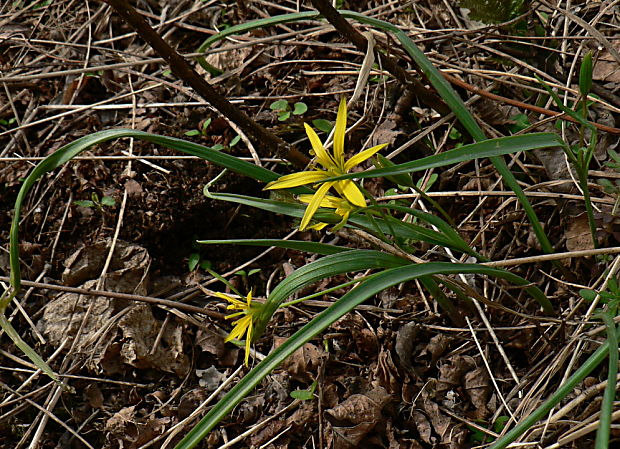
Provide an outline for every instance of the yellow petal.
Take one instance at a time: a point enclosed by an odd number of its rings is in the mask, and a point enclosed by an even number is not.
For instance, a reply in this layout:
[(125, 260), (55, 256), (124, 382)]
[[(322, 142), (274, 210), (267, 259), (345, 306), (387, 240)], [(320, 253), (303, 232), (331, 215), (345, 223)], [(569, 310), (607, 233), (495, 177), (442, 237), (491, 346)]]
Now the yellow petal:
[(247, 295), (247, 305), (248, 309), (250, 308), (252, 300), (252, 291), (251, 289)]
[(359, 207), (366, 207), (366, 202), (364, 197), (361, 191), (353, 181), (349, 180), (344, 180), (342, 181), (337, 181), (338, 190), (340, 190), (343, 196), (353, 204)]
[(238, 339), (244, 335), (247, 329), (252, 323), (252, 316), (247, 315), (236, 322), (232, 330), (229, 335), (225, 339), (225, 343), (234, 339)]
[[(335, 209), (339, 205), (342, 200), (341, 198), (336, 197), (329, 195), (327, 195), (321, 200), (320, 207), (323, 207)], [(308, 204), (311, 202), (314, 196), (313, 194), (302, 194), (297, 197), (299, 201)]]
[(244, 362), (247, 367), (249, 363), (250, 348), (251, 346), (251, 343), (252, 323), (250, 321), (250, 325), (249, 325), (245, 343), (245, 355)]
[(213, 292), (216, 296), (229, 302), (234, 303), (239, 302), (241, 302), (236, 299), (231, 297), (231, 296), (224, 294), (220, 292)]
[(290, 188), (313, 183), (320, 181), (330, 176), (327, 172), (319, 170), (312, 171), (304, 171), (283, 176), (277, 180), (269, 183), (265, 186), (264, 190), (279, 189)]
[(334, 161), (324, 147), (315, 131), (307, 124), (303, 123), (308, 137), (315, 154), (318, 161), (325, 169), (329, 169), (335, 166)]
[(320, 223), (312, 224), (314, 225), (310, 225), (305, 229), (311, 229), (319, 231), (329, 225), (326, 223), (318, 222)]
[(245, 315), (247, 313), (244, 311), (240, 311), (242, 312), (238, 312), (231, 314), (225, 316), (225, 319), (232, 319), (236, 317), (241, 315)]
[(342, 96), (339, 107), (336, 120), (334, 136), (333, 147), (334, 160), (340, 169), (343, 169), (344, 165), (344, 139), (346, 130), (347, 114), (347, 106), (345, 98)]
[(386, 146), (388, 144), (382, 144), (363, 151), (353, 156), (345, 162), (344, 167), (345, 171), (347, 172), (357, 165), (358, 165), (374, 155), (376, 153)]
[(302, 218), (299, 230), (303, 231), (308, 225), (313, 216), (316, 212), (320, 205), (320, 204), (327, 192), (334, 183), (335, 182), (327, 182), (320, 185), (309, 204)]

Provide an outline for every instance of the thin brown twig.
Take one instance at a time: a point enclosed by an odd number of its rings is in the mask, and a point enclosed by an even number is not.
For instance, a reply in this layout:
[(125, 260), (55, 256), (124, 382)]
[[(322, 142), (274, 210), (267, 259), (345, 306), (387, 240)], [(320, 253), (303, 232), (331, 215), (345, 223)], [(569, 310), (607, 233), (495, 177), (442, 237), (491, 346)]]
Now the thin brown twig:
[[(46, 283), (23, 280), (22, 286), (41, 288), (69, 293), (73, 293), (92, 296), (99, 296), (117, 299), (121, 299), (149, 303), (169, 307), (189, 312), (202, 314), (217, 319), (223, 319), (225, 314), (209, 310), (201, 307), (183, 303), (176, 301), (140, 295), (112, 292), (101, 290), (88, 289), (64, 286)], [(10, 277), (0, 276), (0, 281), (5, 282), (10, 282)]]
[(221, 95), (201, 76), (197, 73), (181, 55), (168, 44), (163, 39), (127, 1), (121, 0), (101, 0), (110, 5), (130, 26), (135, 29), (139, 36), (147, 42), (169, 65), (173, 73), (188, 84), (200, 95), (222, 114), (235, 123), (255, 142), (262, 148), (269, 150), (261, 155), (271, 156), (272, 150), (281, 157), (300, 167), (305, 167), (309, 161), (305, 155), (251, 119), (242, 111), (231, 104), (225, 97)]

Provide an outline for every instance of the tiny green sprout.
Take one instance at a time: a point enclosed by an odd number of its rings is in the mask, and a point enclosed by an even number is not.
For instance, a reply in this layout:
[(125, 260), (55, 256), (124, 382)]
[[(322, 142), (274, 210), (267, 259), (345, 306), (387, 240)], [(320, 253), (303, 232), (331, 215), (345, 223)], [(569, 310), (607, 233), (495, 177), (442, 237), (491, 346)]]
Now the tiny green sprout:
[(453, 140), (460, 140), (462, 137), (462, 135), (459, 130), (454, 127), (452, 127), (449, 132), (449, 138)]
[(185, 132), (184, 135), (190, 137), (201, 135), (206, 137), (207, 135), (207, 130), (210, 125), (212, 121), (211, 117), (203, 122), (199, 129), (193, 129)]
[(300, 389), (290, 392), (290, 395), (292, 398), (304, 401), (312, 399), (317, 386), (317, 381), (315, 380), (308, 389), (300, 390)]
[(13, 117), (9, 119), (0, 119), (0, 124), (1, 126), (8, 127), (16, 124), (16, 119), (17, 118)]
[(199, 263), (201, 258), (199, 253), (191, 253), (189, 257), (188, 264), (188, 268), (190, 272), (195, 270)]
[(525, 129), (531, 126), (531, 124), (527, 115), (522, 113), (520, 113), (511, 117), (511, 121), (514, 122), (507, 127), (511, 133), (516, 133)]
[(586, 97), (590, 91), (592, 86), (592, 76), (593, 70), (592, 57), (592, 53), (590, 50), (584, 57), (580, 69), (579, 80), (579, 84), (580, 92), (582, 96)]
[(101, 212), (103, 212), (103, 207), (112, 207), (116, 205), (114, 198), (108, 196), (104, 196), (100, 199), (98, 195), (94, 191), (91, 195), (91, 200), (77, 200), (72, 203), (82, 207), (91, 208), (95, 208)]
[(233, 146), (237, 145), (241, 138), (238, 134), (237, 136), (232, 139), (229, 145), (230, 148), (235, 147)]
[(272, 102), (269, 108), (278, 114), (278, 121), (285, 121), (289, 119), (292, 113), (294, 115), (302, 115), (307, 112), (308, 108), (306, 104), (302, 102), (298, 102), (294, 104), (292, 111), (289, 103), (285, 100), (279, 100)]
[(204, 270), (210, 270), (212, 267), (212, 263), (208, 260), (204, 259), (199, 252), (194, 252), (190, 254), (188, 262), (188, 268), (191, 273), (193, 271), (199, 267)]

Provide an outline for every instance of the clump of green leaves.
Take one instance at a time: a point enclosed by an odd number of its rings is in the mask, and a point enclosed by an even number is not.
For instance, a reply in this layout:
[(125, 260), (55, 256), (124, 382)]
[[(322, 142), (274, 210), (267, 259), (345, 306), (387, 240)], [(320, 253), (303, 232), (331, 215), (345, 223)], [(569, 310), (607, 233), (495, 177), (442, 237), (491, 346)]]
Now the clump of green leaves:
[(302, 102), (295, 102), (292, 108), (291, 107), (287, 100), (278, 100), (271, 103), (270, 108), (272, 110), (278, 114), (278, 121), (285, 121), (289, 119), (292, 114), (297, 116), (302, 115), (307, 112), (308, 108), (306, 104)]
[(13, 126), (17, 123), (15, 117), (11, 117), (13, 118), (5, 119), (0, 119), (0, 126), (2, 126), (8, 128)]
[(207, 135), (207, 130), (210, 125), (212, 121), (211, 117), (210, 119), (205, 120), (202, 124), (198, 129), (194, 129), (184, 132), (185, 136), (192, 137), (201, 135), (206, 137)]
[(83, 207), (90, 208), (94, 208), (103, 213), (104, 207), (113, 207), (117, 204), (114, 198), (109, 196), (104, 196), (100, 198), (97, 193), (93, 192), (90, 200), (78, 200), (74, 201), (74, 204)]

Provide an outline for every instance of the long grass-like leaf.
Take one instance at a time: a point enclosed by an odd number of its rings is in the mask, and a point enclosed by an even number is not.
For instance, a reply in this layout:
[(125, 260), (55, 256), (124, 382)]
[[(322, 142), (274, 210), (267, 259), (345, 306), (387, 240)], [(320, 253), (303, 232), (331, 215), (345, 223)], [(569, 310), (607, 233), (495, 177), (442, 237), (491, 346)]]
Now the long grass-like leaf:
[(31, 360), (34, 364), (53, 379), (59, 381), (52, 369), (45, 362), (15, 331), (9, 321), (5, 319), (4, 313), (10, 302), (20, 290), (21, 284), (21, 275), (19, 263), (19, 226), (21, 207), (29, 191), (39, 178), (48, 172), (62, 165), (85, 150), (95, 145), (114, 139), (122, 137), (131, 137), (151, 142), (184, 152), (184, 153), (197, 156), (221, 166), (264, 182), (269, 182), (279, 177), (275, 173), (221, 152), (184, 140), (127, 129), (116, 129), (97, 132), (81, 138), (61, 148), (36, 165), (24, 181), (17, 196), (10, 232), (10, 281), (13, 292), (3, 295), (0, 299), (0, 325), (16, 344)]
[(316, 317), (254, 367), (247, 375), (228, 392), (182, 440), (175, 449), (192, 449), (240, 402), (257, 386), (259, 382), (288, 357), (298, 349), (333, 323), (369, 298), (392, 286), (426, 276), (441, 274), (474, 273), (506, 278), (510, 281), (519, 280), (519, 285), (527, 285), (528, 281), (504, 271), (473, 264), (428, 263), (391, 268), (371, 276), (363, 281), (334, 304)]
[(436, 227), (447, 240), (449, 242), (448, 246), (452, 248), (456, 248), (465, 253), (473, 256), (482, 261), (486, 261), (487, 259), (480, 255), (470, 247), (456, 231), (446, 222), (442, 219), (434, 215), (408, 207), (404, 206), (388, 204), (382, 204), (378, 206), (369, 206), (369, 210), (378, 207), (406, 213), (411, 215), (431, 225)]
[(616, 389), (619, 357), (618, 352), (618, 341), (616, 325), (610, 312), (603, 312), (601, 316), (607, 328), (607, 341), (609, 342), (608, 371), (607, 377), (608, 379), (601, 405), (601, 409), (595, 444), (595, 449), (607, 449), (609, 446), (610, 432), (612, 420), (612, 415), (617, 392)]
[[(389, 32), (393, 33), (405, 50), (414, 60), (449, 107), (474, 140), (479, 141), (485, 140), (486, 136), (462, 100), (438, 70), (426, 56), (415, 44), (408, 35), (397, 27), (387, 22), (349, 11), (341, 11), (342, 15)], [(545, 253), (554, 253), (553, 248), (531, 204), (502, 157), (493, 155), (490, 159), (508, 187), (513, 191), (519, 200)]]
[(267, 239), (233, 239), (229, 240), (199, 240), (196, 242), (200, 244), (233, 245), (256, 246), (272, 246), (280, 248), (290, 249), (324, 255), (329, 255), (353, 250), (353, 248), (342, 247), (323, 243), (305, 241), (291, 240)]
[(391, 167), (370, 170), (328, 178), (324, 181), (329, 181), (354, 178), (366, 178), (417, 172), (433, 168), (438, 168), (480, 158), (487, 158), (540, 148), (554, 147), (564, 145), (555, 133), (533, 133), (524, 135), (511, 136), (485, 140), (471, 144), (402, 164), (397, 164)]
[[(370, 218), (365, 215), (358, 214), (350, 217), (347, 226), (356, 227), (367, 230), (377, 230), (383, 234), (395, 235), (402, 239), (409, 239), (426, 242), (430, 244), (444, 246), (476, 256), (475, 252), (468, 247), (466, 243), (452, 234), (448, 236), (443, 233), (417, 225), (406, 223), (390, 217), (385, 218)], [(205, 192), (210, 198), (233, 202), (301, 219), (305, 211), (306, 206), (299, 204), (253, 197), (244, 195)], [(314, 216), (315, 220), (328, 223), (337, 223), (343, 218), (336, 214), (320, 208)]]
[(271, 293), (264, 304), (255, 324), (254, 339), (259, 338), (263, 333), (272, 316), (282, 303), (298, 290), (317, 281), (340, 274), (357, 272), (362, 270), (388, 268), (406, 265), (408, 261), (399, 257), (379, 251), (358, 249), (341, 253), (330, 255), (317, 260), (296, 270), (280, 282)]

